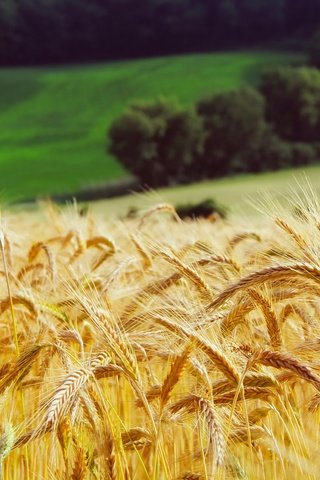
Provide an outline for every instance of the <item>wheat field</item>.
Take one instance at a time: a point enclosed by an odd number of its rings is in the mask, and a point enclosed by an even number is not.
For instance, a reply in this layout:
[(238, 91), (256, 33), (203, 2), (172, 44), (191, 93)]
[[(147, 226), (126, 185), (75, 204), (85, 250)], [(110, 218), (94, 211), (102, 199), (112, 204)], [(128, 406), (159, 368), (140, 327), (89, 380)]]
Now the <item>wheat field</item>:
[(318, 201), (310, 192), (299, 197), (287, 212), (270, 203), (261, 222), (252, 225), (223, 220), (216, 215), (208, 219), (181, 221), (170, 204), (161, 204), (143, 212), (135, 219), (107, 221), (97, 214), (83, 212), (76, 206), (60, 210), (52, 204), (44, 205), (38, 214), (3, 212), (0, 236), (0, 318), (0, 454), (1, 478), (7, 480), (34, 479), (185, 480), (216, 479), (295, 480), (319, 478), (320, 334), (320, 261), (320, 211)]

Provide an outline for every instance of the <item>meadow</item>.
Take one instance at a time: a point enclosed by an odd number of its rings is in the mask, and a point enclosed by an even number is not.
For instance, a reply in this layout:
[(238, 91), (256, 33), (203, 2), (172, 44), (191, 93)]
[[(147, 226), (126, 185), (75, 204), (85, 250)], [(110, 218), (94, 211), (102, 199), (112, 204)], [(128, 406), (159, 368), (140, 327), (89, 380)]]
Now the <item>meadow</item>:
[(303, 54), (283, 52), (251, 51), (194, 55), (176, 56), (134, 61), (90, 65), (32, 68), (0, 69), (0, 196), (4, 199), (18, 199), (50, 194), (73, 192), (88, 185), (100, 184), (126, 175), (121, 166), (112, 158), (106, 154), (106, 129), (133, 99), (152, 99), (162, 96), (176, 99), (184, 105), (190, 104), (203, 95), (235, 88), (250, 84), (254, 85), (263, 71), (273, 66), (304, 63), (305, 58)]
[(61, 209), (47, 202), (40, 212), (4, 212), (0, 238), (2, 298), (0, 304), (1, 349), (0, 358), (0, 462), (3, 480), (37, 479), (104, 480), (230, 480), (234, 479), (263, 480), (316, 480), (319, 476), (319, 421), (320, 391), (319, 342), (320, 234), (319, 201), (310, 189), (299, 190), (289, 210), (276, 201), (266, 204), (263, 222), (246, 223), (238, 219), (224, 220), (217, 216), (196, 221), (181, 221), (171, 204), (156, 205), (138, 215), (137, 219), (106, 220), (104, 211), (81, 211), (76, 205)]

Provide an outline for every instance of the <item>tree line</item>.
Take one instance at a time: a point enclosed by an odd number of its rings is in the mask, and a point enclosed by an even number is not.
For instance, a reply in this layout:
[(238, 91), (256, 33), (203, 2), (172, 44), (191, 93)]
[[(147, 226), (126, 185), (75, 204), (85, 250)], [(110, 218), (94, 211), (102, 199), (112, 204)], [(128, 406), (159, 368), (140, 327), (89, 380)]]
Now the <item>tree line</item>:
[(57, 62), (71, 62), (126, 58), (228, 48), (258, 44), (272, 40), (295, 38), (305, 39), (310, 36), (320, 22), (320, 0), (89, 0), (0, 0), (0, 65), (45, 64)]
[(273, 70), (264, 74), (257, 89), (247, 87), (229, 92), (219, 93), (199, 100), (191, 108), (183, 108), (169, 100), (160, 99), (149, 102), (140, 101), (133, 104), (118, 118), (113, 122), (108, 133), (108, 149), (128, 171), (132, 172), (143, 184), (154, 187), (218, 177), (235, 173), (263, 171), (310, 164), (318, 162), (320, 154), (320, 71), (315, 68), (300, 67), (295, 69), (288, 67)]

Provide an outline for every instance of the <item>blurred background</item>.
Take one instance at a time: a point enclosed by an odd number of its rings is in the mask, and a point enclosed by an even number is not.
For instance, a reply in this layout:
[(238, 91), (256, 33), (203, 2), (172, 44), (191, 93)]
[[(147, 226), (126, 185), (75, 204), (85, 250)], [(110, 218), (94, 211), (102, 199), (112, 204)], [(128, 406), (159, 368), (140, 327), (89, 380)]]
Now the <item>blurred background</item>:
[[(255, 187), (258, 182), (280, 188), (293, 168), (308, 172), (316, 186), (320, 177), (320, 10), (320, 0), (89, 0), (0, 0), (0, 196), (6, 202), (24, 202), (49, 196), (62, 201), (74, 197), (84, 201), (121, 195), (133, 190), (170, 187), (172, 195), (185, 196), (188, 191), (192, 198), (203, 199), (213, 184), (219, 195), (226, 191), (224, 202), (236, 201), (237, 193)], [(180, 187), (196, 183), (191, 190)], [(279, 174), (262, 173), (282, 170)]]

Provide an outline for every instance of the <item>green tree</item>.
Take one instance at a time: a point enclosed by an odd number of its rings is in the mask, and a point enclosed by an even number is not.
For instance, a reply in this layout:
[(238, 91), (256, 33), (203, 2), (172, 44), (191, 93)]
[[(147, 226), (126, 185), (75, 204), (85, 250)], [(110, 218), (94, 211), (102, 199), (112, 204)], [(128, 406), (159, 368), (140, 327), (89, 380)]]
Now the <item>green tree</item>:
[(194, 160), (202, 152), (203, 138), (202, 121), (193, 110), (180, 108), (169, 100), (159, 100), (151, 103), (140, 103), (133, 105), (113, 123), (108, 133), (109, 141), (109, 151), (131, 172), (139, 178), (141, 182), (154, 187), (171, 183), (187, 181), (190, 177)]
[(266, 132), (267, 128), (264, 118), (264, 99), (256, 90), (249, 88), (215, 95), (213, 97), (200, 100), (197, 105), (197, 112), (203, 119), (205, 134), (205, 140), (204, 149), (201, 160), (203, 171), (206, 176), (213, 177), (225, 175), (234, 169), (241, 170), (240, 165), (242, 153), (249, 147), (251, 143)]
[(15, 0), (1, 0), (0, 3), (0, 63), (7, 63), (12, 57), (16, 56), (17, 52), (17, 43), (18, 39), (15, 32), (15, 27), (17, 20), (17, 6)]
[(243, 39), (252, 42), (252, 41), (263, 40), (270, 38), (278, 38), (284, 31), (284, 0), (239, 0), (239, 18), (242, 28), (242, 35)]
[(0, 64), (13, 63), (17, 64), (59, 62), (134, 57), (172, 53), (209, 50), (220, 48), (246, 46), (259, 46), (263, 41), (299, 38), (304, 40), (319, 26), (320, 0), (110, 0), (0, 0)]
[(266, 100), (266, 110), (267, 120), (271, 122), (275, 130), (283, 139), (300, 142), (314, 142), (320, 140), (320, 72), (314, 68), (281, 68), (269, 72), (264, 75), (261, 82), (260, 89)]
[(289, 143), (280, 139), (275, 133), (268, 129), (264, 134), (257, 137), (248, 145), (246, 149), (237, 156), (234, 162), (234, 169), (240, 172), (252, 172), (254, 173), (271, 170), (275, 170), (287, 167), (292, 164), (292, 151)]
[(320, 28), (314, 35), (311, 40), (310, 42), (309, 53), (309, 60), (311, 65), (317, 68), (320, 68)]

